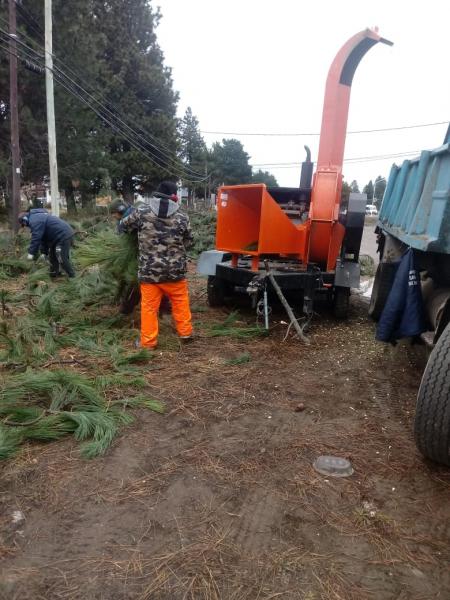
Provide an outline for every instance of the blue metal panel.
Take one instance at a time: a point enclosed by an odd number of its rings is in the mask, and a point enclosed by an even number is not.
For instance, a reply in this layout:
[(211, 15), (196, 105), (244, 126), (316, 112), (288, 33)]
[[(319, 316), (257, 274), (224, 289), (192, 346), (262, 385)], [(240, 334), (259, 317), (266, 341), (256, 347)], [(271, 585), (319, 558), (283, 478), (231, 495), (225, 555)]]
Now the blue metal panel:
[(387, 221), (387, 216), (389, 212), (392, 201), (393, 190), (395, 185), (396, 180), (399, 172), (399, 168), (393, 163), (391, 170), (387, 183), (382, 204), (380, 210), (379, 218), (381, 222)]
[(423, 151), (418, 159), (404, 161), (401, 167), (393, 166), (387, 184), (380, 213), (380, 227), (397, 238), (404, 243), (419, 250), (446, 253), (450, 253), (450, 142), (432, 151)]
[(419, 162), (417, 165), (416, 172), (415, 185), (411, 192), (411, 196), (405, 211), (405, 217), (402, 222), (402, 228), (409, 233), (411, 233), (413, 229), (413, 221), (417, 208), (419, 204), (426, 178), (430, 157), (430, 151), (422, 151)]

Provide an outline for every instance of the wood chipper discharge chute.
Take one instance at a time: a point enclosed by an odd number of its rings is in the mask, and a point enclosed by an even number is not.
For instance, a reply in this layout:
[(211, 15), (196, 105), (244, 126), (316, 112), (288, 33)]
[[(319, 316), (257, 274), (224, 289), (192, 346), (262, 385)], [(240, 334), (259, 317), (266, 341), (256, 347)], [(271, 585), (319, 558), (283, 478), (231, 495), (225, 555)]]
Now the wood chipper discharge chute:
[(199, 273), (208, 275), (208, 298), (211, 305), (216, 306), (223, 303), (225, 297), (245, 291), (257, 298), (265, 284), (268, 263), (280, 289), (299, 290), (303, 299), (303, 310), (309, 317), (312, 313), (313, 298), (316, 292), (326, 291), (334, 303), (336, 316), (346, 317), (350, 288), (359, 286), (359, 251), (364, 223), (365, 201), (362, 195), (352, 193), (342, 211), (342, 171), (351, 87), (355, 71), (361, 59), (372, 46), (380, 42), (390, 44), (374, 30), (367, 29), (350, 38), (337, 54), (329, 70), (325, 92), (317, 167), (313, 176), (313, 166), (307, 146), (307, 158), (302, 167), (300, 188), (267, 188), (264, 184), (252, 185), (224, 186), (219, 189), (217, 207), (216, 250), (202, 253), (198, 266)]

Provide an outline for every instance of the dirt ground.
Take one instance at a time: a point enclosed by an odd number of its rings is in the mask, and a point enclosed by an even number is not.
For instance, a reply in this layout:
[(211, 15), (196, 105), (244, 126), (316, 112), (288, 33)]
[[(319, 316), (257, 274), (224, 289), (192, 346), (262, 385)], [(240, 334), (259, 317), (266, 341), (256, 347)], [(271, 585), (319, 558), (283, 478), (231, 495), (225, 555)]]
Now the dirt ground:
[[(332, 600), (425, 600), (450, 597), (450, 471), (423, 461), (416, 451), (411, 433), (415, 398), (423, 366), (418, 352), (403, 346), (393, 348), (377, 344), (363, 301), (352, 297), (351, 319), (342, 325), (325, 313), (315, 319), (309, 347), (292, 339), (282, 342), (286, 329), (280, 314), (269, 337), (245, 340), (227, 337), (207, 338), (202, 335), (202, 322), (224, 320), (227, 310), (207, 310), (201, 292), (192, 300), (200, 338), (182, 349), (168, 343), (154, 358), (146, 376), (151, 395), (167, 404), (165, 416), (141, 410), (136, 424), (126, 429), (103, 459), (82, 460), (74, 440), (26, 446), (17, 459), (2, 464), (0, 491), (0, 598), (7, 600), (79, 599), (88, 600), (269, 600), (273, 599)], [(355, 472), (350, 478), (337, 479), (317, 474), (311, 464), (322, 453), (350, 458)], [(252, 313), (243, 311), (241, 319), (251, 322)], [(301, 402), (305, 410), (295, 411)]]

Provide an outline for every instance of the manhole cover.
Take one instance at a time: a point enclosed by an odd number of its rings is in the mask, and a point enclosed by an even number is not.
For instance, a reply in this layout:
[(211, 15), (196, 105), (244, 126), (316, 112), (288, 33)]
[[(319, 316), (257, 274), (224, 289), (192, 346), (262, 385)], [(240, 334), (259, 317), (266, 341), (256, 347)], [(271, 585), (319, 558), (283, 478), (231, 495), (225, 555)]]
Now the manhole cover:
[(348, 459), (332, 456), (319, 456), (313, 464), (314, 469), (318, 472), (324, 475), (336, 477), (347, 477), (353, 474), (354, 471), (350, 462)]

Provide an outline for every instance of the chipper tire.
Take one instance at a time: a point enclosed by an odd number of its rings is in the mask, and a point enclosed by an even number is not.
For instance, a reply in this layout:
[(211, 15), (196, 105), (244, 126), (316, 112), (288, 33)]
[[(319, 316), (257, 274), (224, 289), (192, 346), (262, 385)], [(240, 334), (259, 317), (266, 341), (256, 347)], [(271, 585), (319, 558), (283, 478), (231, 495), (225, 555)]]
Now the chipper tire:
[(208, 276), (207, 287), (207, 293), (208, 305), (211, 307), (222, 307), (225, 303), (225, 299), (229, 290), (229, 286), (227, 282), (222, 279), (215, 276)]
[(350, 288), (338, 286), (334, 288), (333, 305), (333, 314), (336, 319), (340, 320), (344, 320), (348, 318), (350, 302)]
[(439, 463), (450, 466), (450, 323), (445, 329), (431, 353), (424, 372), (418, 394), (416, 407), (415, 422), (415, 438), (418, 449), (425, 457)]
[(378, 321), (380, 317), (392, 286), (396, 271), (396, 265), (393, 263), (379, 263), (376, 272), (374, 280), (370, 302), (368, 312), (369, 316), (376, 321)]

